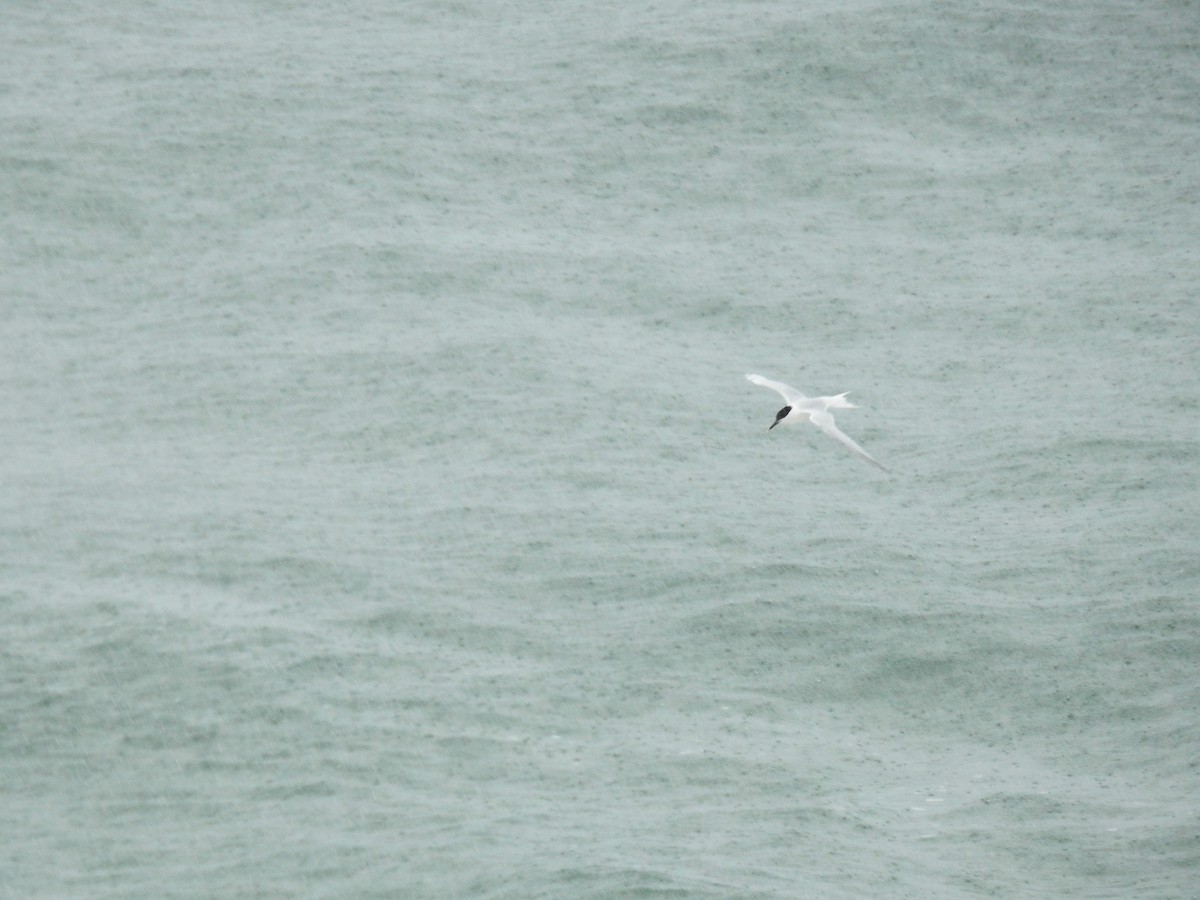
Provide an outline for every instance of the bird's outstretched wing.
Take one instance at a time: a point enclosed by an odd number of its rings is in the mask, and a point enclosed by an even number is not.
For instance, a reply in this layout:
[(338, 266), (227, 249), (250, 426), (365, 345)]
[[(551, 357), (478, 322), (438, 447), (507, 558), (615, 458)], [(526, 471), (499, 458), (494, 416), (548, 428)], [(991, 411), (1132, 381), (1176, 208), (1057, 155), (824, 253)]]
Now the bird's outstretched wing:
[(822, 412), (810, 415), (810, 421), (826, 434), (832, 437), (840, 442), (855, 454), (884, 471), (889, 471), (885, 466), (869, 454), (856, 442), (840, 430), (836, 425), (833, 418), (830, 414)]
[(769, 388), (779, 393), (790, 406), (795, 406), (808, 399), (805, 395), (786, 384), (770, 380), (760, 375), (747, 373), (746, 378), (751, 382), (757, 385)]

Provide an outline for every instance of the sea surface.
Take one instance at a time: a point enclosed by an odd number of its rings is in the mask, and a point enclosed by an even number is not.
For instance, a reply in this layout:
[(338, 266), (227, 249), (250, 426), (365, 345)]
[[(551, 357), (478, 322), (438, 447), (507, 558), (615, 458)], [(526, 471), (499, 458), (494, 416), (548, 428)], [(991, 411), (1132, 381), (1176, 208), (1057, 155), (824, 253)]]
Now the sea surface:
[[(1200, 876), (1200, 5), (1191, 0), (1021, 2), (836, 0), (257, 2), (13, 2), (0, 18), (0, 898), (1197, 898)], [(858, 403), (837, 424), (891, 470), (877, 471), (810, 426), (768, 430), (782, 400), (743, 378), (748, 371)]]

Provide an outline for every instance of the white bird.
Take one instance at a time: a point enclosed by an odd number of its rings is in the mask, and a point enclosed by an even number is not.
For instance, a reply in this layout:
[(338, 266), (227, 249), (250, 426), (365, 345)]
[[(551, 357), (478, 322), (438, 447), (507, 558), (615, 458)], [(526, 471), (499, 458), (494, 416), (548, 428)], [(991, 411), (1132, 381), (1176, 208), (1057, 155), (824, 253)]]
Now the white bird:
[(758, 374), (747, 374), (746, 378), (752, 383), (777, 391), (784, 399), (786, 404), (776, 415), (775, 421), (768, 430), (781, 423), (796, 424), (807, 421), (840, 442), (857, 455), (885, 471), (889, 470), (875, 459), (853, 440), (837, 427), (829, 410), (858, 408), (846, 400), (847, 392), (838, 395), (810, 398), (788, 385), (768, 379)]

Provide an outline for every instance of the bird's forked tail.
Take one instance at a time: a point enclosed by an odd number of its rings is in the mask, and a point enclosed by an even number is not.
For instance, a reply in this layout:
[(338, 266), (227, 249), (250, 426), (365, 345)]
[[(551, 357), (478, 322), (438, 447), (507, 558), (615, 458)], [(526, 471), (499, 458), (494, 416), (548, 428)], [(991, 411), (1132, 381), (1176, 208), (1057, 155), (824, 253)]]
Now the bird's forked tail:
[(854, 404), (850, 403), (846, 398), (849, 392), (845, 392), (835, 396), (829, 397), (827, 401), (827, 408), (832, 409), (850, 409), (859, 408)]

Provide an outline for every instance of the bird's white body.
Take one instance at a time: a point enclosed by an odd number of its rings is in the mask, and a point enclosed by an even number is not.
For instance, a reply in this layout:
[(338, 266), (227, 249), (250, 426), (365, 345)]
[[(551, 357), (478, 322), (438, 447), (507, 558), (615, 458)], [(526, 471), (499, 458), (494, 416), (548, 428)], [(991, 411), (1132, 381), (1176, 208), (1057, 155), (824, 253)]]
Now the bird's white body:
[(888, 470), (853, 440), (837, 428), (830, 410), (835, 409), (852, 409), (858, 407), (846, 400), (847, 392), (838, 395), (810, 398), (786, 384), (774, 381), (757, 374), (747, 374), (746, 378), (754, 384), (772, 389), (783, 397), (787, 405), (777, 413), (776, 421), (770, 427), (780, 424), (797, 424), (809, 422), (840, 442), (857, 455), (883, 470)]

